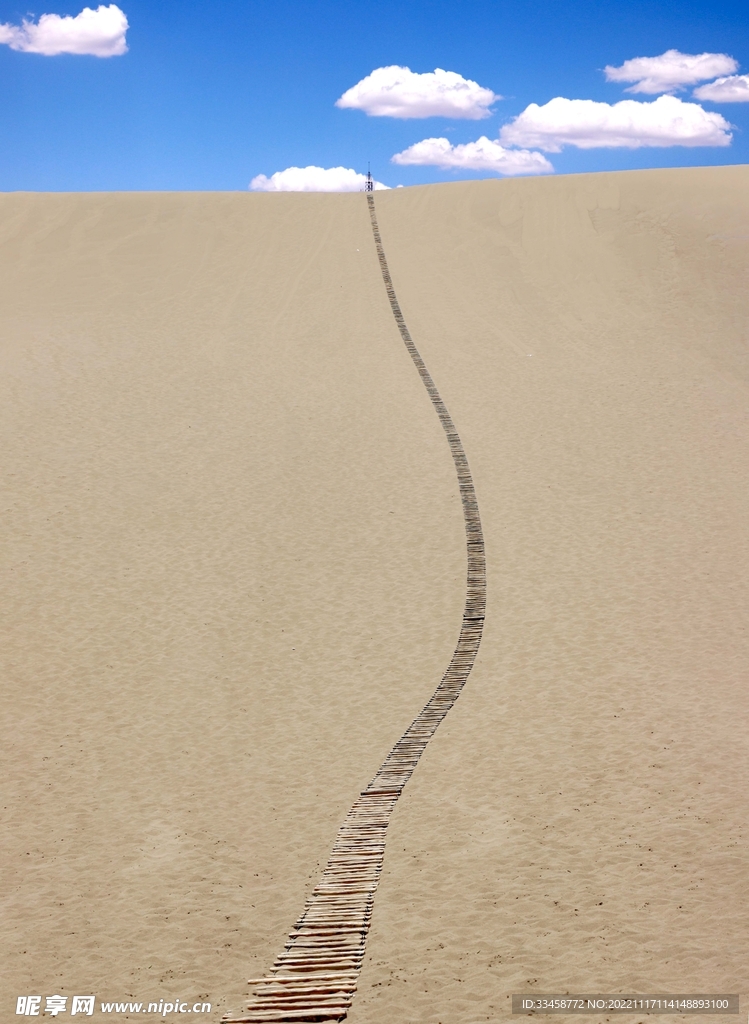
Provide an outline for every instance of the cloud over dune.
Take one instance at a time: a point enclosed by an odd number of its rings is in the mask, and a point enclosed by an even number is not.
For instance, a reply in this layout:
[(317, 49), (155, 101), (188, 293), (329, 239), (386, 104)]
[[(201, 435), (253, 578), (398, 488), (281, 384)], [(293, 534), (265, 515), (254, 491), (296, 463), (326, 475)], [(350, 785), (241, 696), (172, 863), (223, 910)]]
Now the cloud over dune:
[(507, 149), (483, 135), (478, 141), (452, 146), (447, 138), (428, 138), (393, 156), (392, 161), (399, 165), (429, 165), (444, 168), (455, 168), (475, 170), (485, 170), (507, 176), (553, 173), (553, 166), (541, 153), (525, 150)]
[[(254, 177), (249, 186), (251, 190), (270, 192), (351, 192), (364, 191), (367, 176), (352, 169), (342, 167), (324, 168), (312, 165), (303, 168), (291, 167), (275, 173), (269, 177), (263, 174)], [(390, 188), (379, 182), (375, 182), (376, 191)]]
[(476, 120), (491, 116), (490, 105), (501, 97), (454, 72), (437, 69), (433, 72), (421, 74), (413, 72), (407, 67), (394, 65), (376, 69), (343, 94), (336, 102), (336, 107), (362, 110), (371, 116), (382, 116), (405, 119), (439, 116), (451, 118)]
[(656, 57), (638, 57), (625, 61), (620, 67), (606, 66), (604, 70), (607, 81), (635, 83), (625, 91), (636, 93), (654, 94), (671, 92), (717, 76), (730, 75), (738, 69), (738, 62), (728, 55), (720, 53), (684, 54), (675, 49), (671, 49)]
[(91, 55), (104, 58), (121, 55), (127, 52), (126, 35), (128, 27), (127, 17), (114, 3), (107, 6), (100, 5), (96, 10), (86, 7), (76, 16), (61, 16), (57, 14), (41, 14), (37, 23), (24, 19), (20, 26), (4, 23), (0, 25), (0, 44), (6, 44), (13, 50), (50, 56), (62, 54)]
[(558, 97), (541, 106), (532, 103), (519, 115), (500, 130), (500, 142), (508, 145), (534, 147), (550, 152), (558, 152), (567, 144), (583, 149), (620, 147), (627, 148), (683, 146), (729, 146), (731, 141), (730, 124), (719, 114), (705, 111), (699, 104), (684, 102), (672, 96), (664, 95), (652, 102), (624, 100), (612, 105), (591, 100), (574, 100)]
[(713, 82), (704, 85), (694, 90), (694, 96), (699, 99), (715, 102), (749, 102), (749, 75), (735, 75), (727, 77), (722, 77)]

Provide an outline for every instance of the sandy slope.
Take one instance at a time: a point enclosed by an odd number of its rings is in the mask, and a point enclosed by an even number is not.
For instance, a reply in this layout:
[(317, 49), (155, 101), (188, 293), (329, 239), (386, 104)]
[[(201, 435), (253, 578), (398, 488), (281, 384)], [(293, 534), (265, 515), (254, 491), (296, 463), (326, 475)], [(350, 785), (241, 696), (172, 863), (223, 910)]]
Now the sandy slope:
[[(210, 998), (221, 1009), (242, 1005), (245, 977), (270, 964), (312, 883), (346, 809), (440, 677), (457, 634), (463, 597), (464, 550), (460, 509), (445, 440), (392, 321), (377, 265), (363, 196), (166, 195), (0, 196), (4, 610), (4, 855), (3, 1006), (21, 992), (94, 992), (102, 999)], [(749, 990), (744, 787), (747, 767), (749, 364), (749, 169), (722, 168), (446, 185), (376, 194), (383, 243), (408, 325), (460, 430), (475, 478), (487, 542), (490, 611), (478, 666), (396, 809), (353, 1024), (385, 1021), (456, 1024), (505, 1018), (512, 990)]]

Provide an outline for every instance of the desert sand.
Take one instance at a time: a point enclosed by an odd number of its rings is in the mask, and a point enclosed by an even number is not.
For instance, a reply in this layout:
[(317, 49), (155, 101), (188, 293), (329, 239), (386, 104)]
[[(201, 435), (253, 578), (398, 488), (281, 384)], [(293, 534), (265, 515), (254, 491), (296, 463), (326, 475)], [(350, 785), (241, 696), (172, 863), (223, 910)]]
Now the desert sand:
[[(396, 328), (381, 278), (364, 195), (169, 194), (1, 195), (0, 220), (3, 500), (3, 1006), (12, 1014), (17, 994), (95, 994), (98, 1000), (210, 1000), (213, 1020), (245, 1005), (247, 982), (271, 964), (318, 876), (346, 811), (439, 682), (456, 642), (465, 594), (465, 538), (456, 478), (443, 432)], [(745, 789), (749, 763), (749, 533), (749, 167), (725, 167), (445, 184), (375, 194), (383, 243), (405, 320), (461, 434), (476, 487), (487, 547), (488, 617), (475, 669), (396, 807), (351, 1024), (467, 1024), (508, 1019), (511, 992), (749, 992)]]

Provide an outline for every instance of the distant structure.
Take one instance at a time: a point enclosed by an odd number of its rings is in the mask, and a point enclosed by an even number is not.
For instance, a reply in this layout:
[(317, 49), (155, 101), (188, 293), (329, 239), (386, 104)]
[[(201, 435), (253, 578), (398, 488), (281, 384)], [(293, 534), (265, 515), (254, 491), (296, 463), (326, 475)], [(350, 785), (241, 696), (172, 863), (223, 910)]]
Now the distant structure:
[(368, 168), (367, 177), (365, 185), (365, 192), (374, 192), (374, 181), (371, 175), (370, 166), (368, 162)]

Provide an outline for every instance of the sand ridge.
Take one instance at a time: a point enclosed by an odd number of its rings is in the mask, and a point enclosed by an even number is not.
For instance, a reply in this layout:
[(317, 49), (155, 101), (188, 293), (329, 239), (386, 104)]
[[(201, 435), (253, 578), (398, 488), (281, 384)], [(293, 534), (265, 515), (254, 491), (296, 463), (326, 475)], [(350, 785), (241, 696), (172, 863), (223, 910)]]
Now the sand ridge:
[[(450, 657), (465, 595), (461, 502), (439, 427), (391, 319), (362, 196), (154, 195), (0, 196), (3, 305), (4, 607), (6, 865), (3, 1004), (25, 991), (95, 991), (103, 999), (206, 995), (220, 1013), (245, 1001), (243, 979), (267, 969), (317, 877), (348, 806), (432, 691)], [(510, 992), (567, 988), (747, 991), (743, 781), (747, 767), (746, 710), (747, 448), (749, 444), (746, 167), (465, 183), (377, 193), (378, 219), (397, 295), (412, 334), (462, 434), (484, 519), (490, 596), (484, 642), (469, 685), (425, 753), (394, 814), (358, 996), (348, 1019), (459, 1023), (506, 1017)]]

